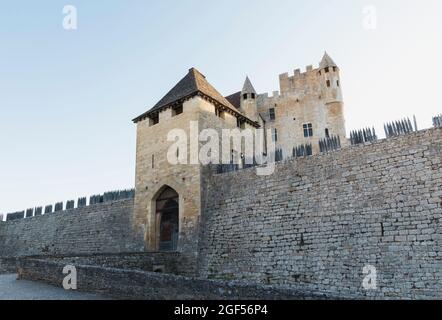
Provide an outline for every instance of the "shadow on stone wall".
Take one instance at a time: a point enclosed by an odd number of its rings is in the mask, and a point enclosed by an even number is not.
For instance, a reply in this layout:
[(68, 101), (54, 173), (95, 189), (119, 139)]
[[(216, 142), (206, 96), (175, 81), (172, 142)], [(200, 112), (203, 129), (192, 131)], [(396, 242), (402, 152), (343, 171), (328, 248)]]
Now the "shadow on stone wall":
[[(93, 292), (118, 299), (127, 300), (139, 299), (140, 300), (221, 300), (225, 299), (232, 300), (299, 300), (332, 298), (322, 295), (298, 291), (291, 289), (277, 288), (269, 286), (252, 285), (248, 283), (205, 280), (187, 277), (149, 272), (92, 266), (76, 265), (78, 291)], [(43, 260), (25, 259), (20, 259), (19, 266), (19, 279), (44, 282), (61, 288), (65, 275), (62, 271), (66, 264)]]

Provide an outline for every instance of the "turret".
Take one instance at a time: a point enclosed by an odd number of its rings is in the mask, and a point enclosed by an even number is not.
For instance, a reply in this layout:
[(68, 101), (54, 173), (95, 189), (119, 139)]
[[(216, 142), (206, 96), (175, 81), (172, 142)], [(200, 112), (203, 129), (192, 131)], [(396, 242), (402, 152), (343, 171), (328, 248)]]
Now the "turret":
[(257, 94), (248, 76), (246, 79), (243, 88), (241, 92), (241, 111), (249, 118), (254, 121), (259, 121), (258, 116), (259, 116), (257, 107), (257, 103), (256, 98), (257, 98)]
[(340, 71), (338, 66), (328, 54), (326, 51), (320, 63), (319, 70), (319, 75), (321, 83), (323, 100), (324, 99), (328, 105), (328, 103), (343, 102), (340, 77)]
[(337, 65), (329, 55), (325, 52), (319, 67), (319, 71), (318, 71), (321, 84), (321, 96), (325, 103), (326, 110), (326, 136), (331, 135), (339, 136), (341, 140), (341, 144), (344, 146), (347, 144), (345, 127), (344, 108), (342, 93), (339, 67)]

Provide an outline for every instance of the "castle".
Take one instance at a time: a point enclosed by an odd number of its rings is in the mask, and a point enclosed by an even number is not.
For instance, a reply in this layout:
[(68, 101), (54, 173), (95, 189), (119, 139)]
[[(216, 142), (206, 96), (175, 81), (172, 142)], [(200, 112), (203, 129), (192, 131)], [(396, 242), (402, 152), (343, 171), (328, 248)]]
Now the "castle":
[[(145, 234), (145, 241), (148, 249), (154, 251), (163, 249), (196, 252), (198, 247), (197, 238), (200, 223), (203, 173), (204, 168), (201, 164), (187, 165), (171, 164), (167, 159), (168, 151), (172, 143), (167, 140), (169, 130), (180, 128), (190, 135), (189, 122), (197, 123), (199, 132), (205, 129), (213, 129), (217, 130), (237, 128), (241, 130), (261, 128), (272, 131), (271, 138), (284, 157), (290, 157), (297, 146), (310, 145), (312, 154), (319, 154), (319, 140), (337, 136), (345, 145), (346, 137), (343, 104), (339, 68), (326, 52), (317, 70), (310, 66), (305, 73), (295, 70), (294, 76), (290, 77), (286, 73), (280, 76), (280, 93), (274, 92), (273, 97), (257, 93), (247, 76), (242, 90), (226, 97), (222, 95), (209, 83), (204, 75), (194, 68), (150, 110), (134, 119), (137, 126), (136, 186), (135, 209), (135, 223), (140, 232)], [(199, 149), (202, 145), (195, 145), (189, 147)]]
[(284, 157), (291, 157), (293, 149), (301, 145), (312, 145), (314, 154), (319, 153), (319, 141), (333, 136), (340, 137), (345, 145), (346, 136), (340, 73), (340, 69), (326, 52), (316, 70), (311, 66), (307, 66), (306, 72), (301, 73), (300, 69), (296, 69), (292, 77), (286, 73), (279, 76), (280, 91), (274, 91), (272, 98), (265, 94), (257, 94), (249, 78), (247, 78), (242, 91), (226, 97), (228, 101), (250, 118), (266, 128), (271, 129), (278, 149), (283, 151)]
[[(75, 208), (74, 201), (56, 204), (54, 213), (51, 206), (14, 214), (7, 222), (0, 222), (0, 272), (18, 272), (20, 278), (47, 282), (60, 286), (64, 279), (63, 268), (68, 264), (78, 268), (80, 290), (103, 292), (118, 298), (169, 299), (278, 299), (328, 298), (365, 299), (442, 299), (441, 229), (442, 211), (442, 116), (434, 118), (434, 128), (419, 131), (408, 122), (386, 124), (387, 139), (379, 140), (368, 131), (351, 135), (350, 142), (346, 136), (339, 68), (326, 53), (318, 68), (308, 67), (305, 73), (296, 70), (293, 76), (280, 75), (280, 91), (270, 96), (256, 92), (249, 77), (240, 91), (226, 97), (221, 94), (194, 68), (150, 110), (134, 119), (137, 127), (136, 174), (135, 189), (92, 197), (87, 206), (85, 198), (80, 198)], [(178, 129), (190, 136), (211, 129), (216, 132), (227, 129), (256, 132), (263, 128), (271, 132), (270, 138), (281, 156), (271, 175), (259, 175), (257, 168), (238, 163), (241, 169), (233, 172), (219, 170), (219, 165), (212, 163), (204, 165), (196, 159), (173, 163), (169, 157), (184, 158), (181, 149), (169, 149), (174, 143), (168, 136), (171, 130)], [(189, 140), (184, 147), (197, 153), (204, 146), (201, 140)], [(367, 289), (363, 283), (368, 275), (374, 285)]]

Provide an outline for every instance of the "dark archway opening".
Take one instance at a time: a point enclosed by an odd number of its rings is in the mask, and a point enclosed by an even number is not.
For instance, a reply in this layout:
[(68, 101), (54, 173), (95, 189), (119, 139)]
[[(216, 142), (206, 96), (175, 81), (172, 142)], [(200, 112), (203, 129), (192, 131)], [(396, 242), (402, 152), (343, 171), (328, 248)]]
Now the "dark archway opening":
[(159, 230), (158, 235), (159, 251), (177, 251), (178, 247), (179, 231), (179, 196), (177, 192), (171, 188), (168, 187), (161, 193), (156, 202), (156, 211)]

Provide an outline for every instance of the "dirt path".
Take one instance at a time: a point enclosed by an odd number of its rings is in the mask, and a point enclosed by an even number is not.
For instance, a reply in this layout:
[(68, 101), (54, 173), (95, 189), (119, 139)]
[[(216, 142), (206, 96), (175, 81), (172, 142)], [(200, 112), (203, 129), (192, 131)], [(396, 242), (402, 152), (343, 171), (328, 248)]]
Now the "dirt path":
[(92, 294), (73, 291), (67, 291), (63, 289), (40, 283), (22, 280), (18, 281), (16, 279), (16, 275), (12, 274), (13, 275), (0, 275), (0, 300), (100, 300), (104, 298), (96, 294)]

